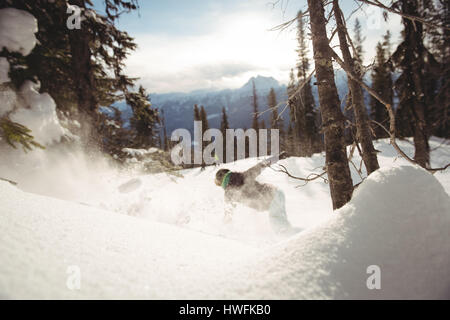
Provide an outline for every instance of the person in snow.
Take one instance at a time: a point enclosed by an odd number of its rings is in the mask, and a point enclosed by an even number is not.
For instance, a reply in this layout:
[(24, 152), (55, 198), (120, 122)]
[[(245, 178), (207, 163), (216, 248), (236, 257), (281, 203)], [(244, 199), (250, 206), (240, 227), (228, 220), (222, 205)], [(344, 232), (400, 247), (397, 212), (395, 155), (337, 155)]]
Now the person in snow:
[(243, 204), (260, 212), (264, 211), (268, 211), (271, 225), (274, 231), (278, 234), (294, 233), (299, 231), (292, 227), (287, 218), (285, 206), (285, 197), (283, 192), (272, 185), (259, 183), (255, 180), (265, 168), (271, 165), (275, 158), (274, 157), (260, 163), (244, 172), (232, 172), (227, 169), (221, 169), (216, 173), (215, 182), (217, 186), (221, 186), (225, 192), (225, 222), (231, 221), (232, 215), (237, 202)]

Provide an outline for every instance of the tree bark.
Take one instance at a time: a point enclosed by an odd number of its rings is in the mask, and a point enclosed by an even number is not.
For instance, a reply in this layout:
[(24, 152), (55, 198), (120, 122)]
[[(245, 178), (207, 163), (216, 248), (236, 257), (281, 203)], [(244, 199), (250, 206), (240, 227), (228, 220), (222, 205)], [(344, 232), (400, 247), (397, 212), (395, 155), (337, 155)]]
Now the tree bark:
[[(425, 72), (426, 68), (425, 64), (426, 50), (423, 43), (423, 24), (419, 21), (413, 21), (403, 17), (405, 43), (407, 44), (404, 54), (403, 68), (403, 72), (407, 74), (412, 81), (410, 83), (411, 92), (410, 93), (413, 97), (411, 107), (414, 123), (413, 127), (415, 151), (414, 160), (421, 166), (425, 168), (429, 167), (430, 162), (429, 133), (427, 119), (427, 107), (425, 101), (425, 86), (426, 76)], [(414, 16), (419, 16), (417, 1), (406, 0), (402, 0), (402, 13)]]
[[(73, 75), (74, 81), (77, 86), (77, 92), (79, 108), (84, 112), (92, 116), (95, 112), (97, 108), (97, 102), (93, 93), (94, 83), (94, 78), (91, 60), (91, 52), (89, 44), (89, 40), (91, 37), (87, 30), (89, 27), (86, 21), (83, 21), (79, 30), (75, 29), (69, 31), (69, 36), (71, 55), (71, 59), (74, 72)], [(75, 5), (81, 8), (85, 9), (85, 4), (83, 0), (70, 0), (70, 4)]]
[[(352, 98), (353, 108), (357, 130), (357, 142), (361, 143), (362, 153), (362, 157), (367, 170), (368, 175), (380, 168), (379, 165), (376, 151), (373, 145), (372, 138), (367, 111), (365, 107), (363, 92), (361, 86), (349, 76), (349, 88)], [(354, 60), (351, 55), (346, 37), (347, 33), (343, 18), (342, 12), (339, 6), (338, 0), (334, 0), (333, 5), (341, 51), (343, 56), (344, 62), (352, 73), (357, 74)]]
[(320, 106), (325, 141), (326, 163), (331, 194), (334, 210), (344, 206), (352, 197), (353, 187), (344, 139), (345, 120), (340, 107), (340, 103), (334, 78), (334, 73), (326, 30), (326, 22), (323, 4), (321, 0), (308, 0), (313, 47)]

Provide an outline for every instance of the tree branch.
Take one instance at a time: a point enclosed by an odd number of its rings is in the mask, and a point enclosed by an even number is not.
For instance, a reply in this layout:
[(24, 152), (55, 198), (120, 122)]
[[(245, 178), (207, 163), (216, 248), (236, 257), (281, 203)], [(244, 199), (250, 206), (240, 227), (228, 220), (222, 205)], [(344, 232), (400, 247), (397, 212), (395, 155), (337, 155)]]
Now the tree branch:
[(323, 177), (323, 176), (327, 174), (327, 171), (324, 171), (324, 172), (320, 174), (314, 173), (309, 174), (306, 178), (298, 177), (293, 175), (288, 171), (286, 167), (280, 164), (276, 164), (282, 169), (274, 169), (270, 167), (272, 170), (286, 174), (289, 177), (293, 179), (298, 180), (305, 182), (305, 184), (297, 187), (302, 187), (309, 183), (318, 179), (323, 179), (324, 183), (328, 183), (328, 179)]
[[(389, 134), (390, 138), (390, 143), (396, 150), (399, 154), (412, 164), (419, 165), (416, 161), (409, 157), (398, 145), (396, 141), (396, 137), (395, 133), (396, 131), (395, 114), (391, 104), (385, 101), (382, 97), (366, 84), (356, 75), (351, 72), (347, 67), (343, 61), (335, 51), (330, 47), (329, 48), (332, 56), (335, 60), (347, 74), (351, 78), (355, 81), (359, 83), (367, 92), (385, 106), (388, 112), (390, 121), (390, 126), (389, 131), (385, 129)], [(450, 165), (450, 163), (442, 168), (425, 168), (428, 172), (434, 173), (438, 171), (443, 171), (447, 169)]]
[(391, 13), (399, 15), (414, 22), (419, 22), (430, 27), (439, 29), (442, 28), (450, 31), (450, 27), (443, 25), (440, 26), (430, 22), (420, 17), (415, 16), (407, 14), (401, 12), (388, 7), (379, 1), (377, 0), (356, 0), (358, 1), (381, 8)]

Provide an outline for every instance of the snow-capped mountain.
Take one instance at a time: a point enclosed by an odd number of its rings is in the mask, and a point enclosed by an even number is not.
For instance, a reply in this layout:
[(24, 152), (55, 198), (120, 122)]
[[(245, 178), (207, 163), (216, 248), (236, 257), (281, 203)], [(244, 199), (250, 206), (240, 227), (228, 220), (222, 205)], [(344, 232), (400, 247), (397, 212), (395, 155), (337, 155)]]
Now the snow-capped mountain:
[[(286, 85), (280, 85), (278, 81), (271, 77), (256, 76), (252, 78), (244, 85), (237, 89), (229, 89), (214, 91), (208, 91), (202, 90), (189, 93), (179, 93), (157, 94), (150, 95), (154, 106), (164, 111), (168, 133), (178, 128), (185, 128), (189, 130), (193, 130), (193, 109), (194, 105), (204, 106), (207, 113), (210, 127), (219, 127), (221, 119), (221, 111), (224, 106), (227, 111), (230, 126), (234, 128), (249, 128), (251, 125), (253, 108), (252, 103), (253, 87), (252, 83), (254, 80), (258, 98), (258, 103), (259, 111), (267, 110), (268, 106), (267, 97), (271, 88), (275, 89), (278, 101), (283, 101), (287, 100)], [(270, 113), (266, 112), (261, 118), (267, 124), (269, 123)], [(289, 117), (287, 112), (284, 117), (287, 121)]]
[[(169, 136), (173, 130), (180, 128), (185, 128), (191, 131), (193, 130), (193, 109), (194, 105), (204, 106), (207, 113), (210, 127), (214, 127), (218, 128), (220, 125), (222, 108), (225, 107), (231, 128), (250, 128), (252, 121), (252, 114), (253, 110), (252, 99), (253, 91), (252, 83), (254, 80), (258, 98), (258, 103), (259, 111), (268, 110), (267, 97), (271, 88), (274, 88), (279, 102), (287, 100), (286, 86), (279, 83), (276, 79), (269, 77), (257, 76), (250, 79), (242, 87), (235, 89), (213, 90), (197, 90), (187, 93), (181, 93), (177, 92), (161, 94), (154, 93), (150, 95), (153, 106), (164, 111), (167, 129)], [(122, 112), (122, 116), (126, 124), (132, 115), (132, 110), (124, 101), (116, 105)], [(267, 126), (269, 123), (270, 113), (266, 112), (261, 117)], [(289, 117), (289, 112), (284, 112), (283, 117), (287, 124)], [(280, 105), (280, 110), (285, 106)]]
[(279, 82), (275, 79), (272, 77), (266, 77), (258, 75), (257, 77), (253, 77), (249, 79), (247, 83), (238, 90), (243, 91), (252, 91), (253, 89), (253, 81), (255, 84), (255, 86), (257, 90), (262, 91), (268, 91), (272, 88), (276, 88), (280, 86)]
[[(207, 113), (210, 127), (215, 128), (219, 128), (221, 119), (221, 111), (224, 106), (227, 111), (229, 123), (231, 128), (251, 128), (253, 107), (252, 103), (253, 87), (254, 80), (258, 98), (258, 108), (260, 112), (267, 110), (268, 106), (267, 97), (271, 88), (275, 90), (278, 102), (287, 101), (287, 89), (286, 85), (280, 83), (272, 77), (266, 77), (258, 75), (249, 79), (242, 87), (235, 89), (213, 90), (215, 89), (201, 89), (186, 93), (175, 92), (171, 93), (159, 94), (155, 93), (150, 95), (153, 106), (164, 112), (166, 122), (167, 132), (170, 135), (173, 130), (180, 128), (185, 128), (193, 132), (193, 109), (194, 105), (204, 106)], [(344, 71), (338, 70), (335, 75), (336, 84), (342, 104), (343, 109), (345, 105), (345, 97), (348, 91), (347, 78)], [(132, 115), (132, 111), (124, 102), (117, 105), (122, 112), (126, 124)], [(270, 112), (266, 112), (259, 118), (265, 122), (267, 127), (270, 127)], [(285, 110), (282, 116), (286, 125), (289, 123), (289, 110)], [(317, 88), (314, 84), (312, 87), (317, 106), (318, 104), (318, 95)], [(283, 110), (286, 104), (282, 103), (279, 107), (279, 111)], [(366, 105), (369, 106), (369, 97), (366, 93)], [(366, 79), (366, 83), (370, 83), (370, 79)], [(315, 77), (311, 82), (315, 83)]]

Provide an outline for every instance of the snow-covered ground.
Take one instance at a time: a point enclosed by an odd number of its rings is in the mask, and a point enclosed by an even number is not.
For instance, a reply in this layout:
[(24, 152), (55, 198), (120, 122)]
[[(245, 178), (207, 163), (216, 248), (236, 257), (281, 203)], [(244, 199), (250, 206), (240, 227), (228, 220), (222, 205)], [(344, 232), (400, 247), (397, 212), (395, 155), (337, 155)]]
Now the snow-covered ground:
[[(21, 176), (19, 166), (8, 172), (0, 166), (0, 176), (18, 181), (18, 187), (0, 180), (0, 298), (184, 298), (188, 299), (253, 298), (325, 299), (342, 298), (427, 298), (450, 299), (450, 175), (448, 171), (432, 175), (401, 160), (386, 140), (376, 144), (382, 169), (371, 176), (358, 187), (351, 202), (339, 211), (332, 213), (328, 186), (319, 180), (300, 187), (301, 183), (269, 168), (258, 178), (262, 182), (274, 184), (285, 192), (288, 217), (292, 224), (304, 230), (291, 238), (281, 238), (274, 235), (269, 225), (267, 215), (239, 205), (230, 224), (223, 223), (223, 190), (215, 186), (213, 178), (217, 168), (184, 170), (181, 177), (166, 174), (138, 175), (131, 172), (121, 172), (73, 155), (71, 160), (46, 157), (47, 166), (42, 166), (43, 158), (37, 157), (51, 151), (34, 151), (28, 156), (39, 160)], [(294, 175), (305, 176), (311, 172), (319, 172), (324, 163), (323, 154), (306, 159), (292, 158), (279, 161)], [(450, 159), (450, 145), (434, 138), (431, 142), (432, 156), (433, 167), (442, 165)], [(367, 269), (372, 266), (380, 267), (381, 290), (369, 290), (367, 286)], [(249, 159), (223, 166), (235, 170), (244, 170), (256, 163), (258, 159)], [(69, 285), (79, 271), (81, 288), (77, 290)], [(402, 141), (401, 147), (412, 155), (413, 145)], [(359, 174), (352, 168), (355, 184), (360, 181)], [(359, 157), (355, 157), (355, 164), (359, 165)]]
[[(41, 298), (125, 298), (180, 299), (263, 298), (267, 299), (400, 298), (450, 299), (450, 175), (449, 170), (432, 175), (397, 158), (394, 149), (385, 141), (376, 142), (382, 169), (373, 174), (358, 187), (350, 204), (332, 213), (328, 186), (318, 180), (305, 186), (281, 173), (267, 168), (258, 179), (276, 186), (285, 192), (287, 213), (291, 223), (303, 231), (290, 238), (281, 238), (273, 234), (266, 213), (259, 213), (239, 205), (230, 224), (223, 221), (223, 191), (212, 182), (217, 168), (186, 170), (177, 175), (169, 174), (141, 175), (112, 168), (106, 159), (73, 150), (67, 145), (57, 145), (64, 137), (75, 139), (57, 116), (55, 103), (47, 93), (39, 93), (39, 83), (25, 82), (18, 91), (10, 87), (10, 61), (0, 58), (0, 116), (6, 116), (31, 128), (36, 140), (46, 146), (46, 150), (35, 150), (25, 155), (22, 151), (1, 145), (0, 177), (17, 181), (18, 187), (0, 179), (0, 299)], [(8, 8), (0, 10), (0, 48), (28, 55), (36, 44), (37, 20), (27, 12)], [(280, 161), (293, 175), (303, 176), (320, 171), (324, 164), (324, 155), (315, 155), (309, 159), (291, 158)], [(433, 138), (432, 166), (441, 166), (450, 160), (450, 145)], [(258, 159), (249, 159), (223, 166), (235, 170), (244, 170), (256, 164)], [(414, 147), (408, 142), (401, 142), (402, 147), (411, 155)], [(352, 168), (355, 185), (361, 181), (359, 174)], [(361, 159), (354, 157), (357, 167)], [(370, 290), (372, 284), (380, 289)]]

